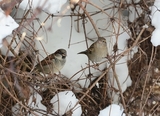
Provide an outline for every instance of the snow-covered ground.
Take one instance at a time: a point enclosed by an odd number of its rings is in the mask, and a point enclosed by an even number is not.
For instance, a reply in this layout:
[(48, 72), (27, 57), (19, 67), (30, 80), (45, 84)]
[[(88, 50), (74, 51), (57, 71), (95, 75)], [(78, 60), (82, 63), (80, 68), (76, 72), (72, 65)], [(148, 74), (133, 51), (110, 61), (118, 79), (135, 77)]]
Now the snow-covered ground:
[(156, 46), (160, 45), (160, 38), (159, 40), (160, 32), (160, 24), (159, 26), (160, 12), (159, 10), (160, 6), (160, 0), (155, 0), (154, 4), (151, 9), (151, 15), (150, 16), (152, 25), (156, 28), (155, 29), (152, 34), (151, 41), (154, 46)]
[(19, 26), (14, 20), (11, 16), (8, 15), (7, 17), (4, 12), (0, 7), (0, 31), (1, 29), (0, 34), (0, 47), (2, 47), (2, 39), (11, 34), (13, 30), (17, 28)]

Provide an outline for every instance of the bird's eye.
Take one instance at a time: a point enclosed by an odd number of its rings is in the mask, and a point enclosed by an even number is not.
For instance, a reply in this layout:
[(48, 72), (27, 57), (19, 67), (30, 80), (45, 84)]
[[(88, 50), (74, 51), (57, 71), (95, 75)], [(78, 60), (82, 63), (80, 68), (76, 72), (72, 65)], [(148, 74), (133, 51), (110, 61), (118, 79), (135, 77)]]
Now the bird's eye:
[(105, 42), (107, 41), (103, 40), (104, 43), (107, 43)]

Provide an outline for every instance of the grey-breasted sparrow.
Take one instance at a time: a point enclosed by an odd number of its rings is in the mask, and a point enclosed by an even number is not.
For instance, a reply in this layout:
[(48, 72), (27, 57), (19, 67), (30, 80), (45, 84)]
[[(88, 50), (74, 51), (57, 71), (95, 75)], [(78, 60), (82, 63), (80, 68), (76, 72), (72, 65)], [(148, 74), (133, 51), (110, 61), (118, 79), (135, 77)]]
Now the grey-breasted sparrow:
[(93, 62), (100, 62), (103, 58), (107, 57), (108, 51), (107, 46), (106, 39), (102, 37), (99, 37), (97, 41), (92, 44), (88, 49), (77, 54), (84, 54), (88, 56), (89, 60), (91, 60)]
[(51, 74), (49, 73), (53, 74), (59, 72), (64, 66), (66, 62), (67, 51), (64, 49), (58, 49), (56, 52), (51, 54), (44, 59), (39, 63), (37, 64), (35, 68), (40, 72), (46, 73), (47, 74)]

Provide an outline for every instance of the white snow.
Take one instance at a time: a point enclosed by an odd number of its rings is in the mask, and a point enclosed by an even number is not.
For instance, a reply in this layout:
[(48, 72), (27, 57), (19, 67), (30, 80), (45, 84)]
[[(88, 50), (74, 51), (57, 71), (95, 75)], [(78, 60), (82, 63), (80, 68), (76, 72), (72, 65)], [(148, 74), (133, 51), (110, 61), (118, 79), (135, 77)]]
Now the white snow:
[(160, 45), (160, 29), (157, 29), (157, 28), (152, 32), (151, 41), (154, 46), (156, 46)]
[[(41, 102), (42, 98), (39, 94), (35, 92), (32, 96), (31, 94), (28, 104), (28, 106), (32, 109), (39, 109), (38, 110), (38, 112), (36, 112), (36, 110), (35, 111), (34, 113), (38, 114), (40, 116), (44, 113), (46, 113), (46, 106), (44, 106)], [(36, 100), (35, 101), (35, 99), (36, 99)]]
[[(76, 105), (76, 104), (78, 101), (78, 100), (75, 95), (72, 91), (62, 91), (64, 92), (60, 92), (54, 96), (51, 100), (51, 102), (53, 105), (53, 110), (52, 114), (47, 114), (46, 110), (46, 108), (41, 102), (42, 98), (38, 93), (34, 93), (30, 98), (27, 106), (31, 109), (29, 113), (29, 110), (27, 116), (31, 116), (37, 114), (35, 115), (42, 116), (44, 115), (42, 114), (46, 114), (49, 116), (50, 116), (54, 114), (56, 115), (57, 114), (62, 115), (66, 113), (67, 111), (71, 110), (72, 114), (71, 116), (81, 116), (82, 112), (81, 105), (79, 104)], [(15, 104), (12, 108), (13, 116), (21, 115), (19, 114), (22, 112), (22, 108), (18, 102), (17, 104)]]
[(21, 2), (19, 7), (23, 9), (23, 10), (30, 9), (42, 8), (42, 10), (44, 10), (46, 12), (51, 13), (49, 14), (59, 13), (63, 4), (65, 4), (67, 0), (24, 0)]
[(7, 17), (4, 12), (0, 7), (0, 31), (1, 29), (0, 34), (0, 47), (2, 47), (2, 39), (11, 34), (13, 30), (17, 28), (19, 26), (14, 20), (11, 16), (8, 15)]
[[(129, 57), (127, 57), (131, 55), (127, 54), (125, 55), (117, 62), (116, 63), (115, 67), (115, 71), (119, 81), (122, 91), (123, 93), (127, 88), (127, 87), (131, 86), (132, 82), (128, 72), (127, 60), (128, 60), (133, 57), (132, 56), (133, 54)], [(130, 32), (125, 32), (122, 27), (118, 27), (119, 24), (116, 23), (116, 21), (113, 25), (114, 31), (113, 29), (113, 33), (116, 33), (118, 36), (118, 28), (120, 28), (119, 31), (120, 36), (119, 34), (117, 41), (118, 39), (117, 45), (118, 49), (117, 54), (121, 54), (122, 53), (126, 50), (127, 50), (127, 40), (131, 37), (129, 36)], [(117, 84), (117, 82), (114, 76), (113, 71), (112, 69), (111, 69), (108, 74), (109, 78), (108, 77), (108, 81), (111, 87), (113, 87), (118, 90), (119, 90), (119, 88)], [(119, 98), (119, 93), (116, 93), (112, 92), (111, 96), (113, 99), (113, 103), (118, 103), (119, 101), (118, 96)], [(116, 36), (113, 36), (109, 39), (108, 44), (108, 46), (112, 46), (110, 45), (109, 44), (110, 42), (113, 45), (116, 43)], [(113, 54), (113, 46), (112, 47), (109, 47), (110, 54)], [(136, 52), (137, 52), (137, 48), (134, 48), (133, 51)], [(127, 27), (123, 27), (126, 29), (124, 30), (128, 30)], [(111, 61), (114, 62), (114, 60)]]
[(72, 116), (81, 116), (82, 112), (81, 105), (79, 104), (76, 105), (76, 104), (78, 101), (78, 100), (75, 95), (72, 91), (62, 91), (64, 92), (60, 92), (54, 96), (51, 100), (51, 102), (53, 105), (53, 111), (52, 113), (56, 115), (58, 114), (59, 115), (63, 115), (70, 110), (72, 111)]
[(119, 106), (120, 105), (114, 104), (112, 104), (110, 105), (104, 109), (99, 112), (101, 113), (97, 116), (125, 116), (125, 114), (123, 112), (124, 109)]
[(151, 9), (151, 16), (150, 16), (152, 20), (151, 21), (153, 26), (155, 26), (155, 28), (160, 28), (160, 25), (156, 25), (159, 24), (156, 22), (158, 22), (160, 18), (160, 14), (159, 10), (160, 6), (160, 0), (155, 0), (154, 4)]
[(152, 25), (156, 28), (155, 29), (152, 34), (151, 39), (151, 43), (152, 41), (153, 46), (157, 46), (160, 45), (160, 37), (159, 39), (160, 35), (160, 21), (159, 23), (160, 19), (160, 9), (159, 11), (160, 7), (160, 0), (155, 0), (154, 4), (151, 9), (151, 17), (150, 15)]
[[(32, 116), (34, 114), (35, 116), (35, 114), (39, 116), (42, 116), (42, 114), (46, 114), (46, 107), (41, 103), (42, 97), (37, 93), (35, 93), (35, 94), (31, 96), (28, 103), (28, 107), (32, 109), (30, 112), (30, 113), (29, 114), (29, 110), (27, 116)], [(23, 112), (22, 107), (24, 107), (19, 105), (21, 104), (17, 103), (12, 107), (13, 116), (23, 115), (19, 113), (22, 113)], [(34, 111), (35, 112), (31, 112), (33, 109)], [(37, 108), (38, 112), (36, 112), (36, 110)]]

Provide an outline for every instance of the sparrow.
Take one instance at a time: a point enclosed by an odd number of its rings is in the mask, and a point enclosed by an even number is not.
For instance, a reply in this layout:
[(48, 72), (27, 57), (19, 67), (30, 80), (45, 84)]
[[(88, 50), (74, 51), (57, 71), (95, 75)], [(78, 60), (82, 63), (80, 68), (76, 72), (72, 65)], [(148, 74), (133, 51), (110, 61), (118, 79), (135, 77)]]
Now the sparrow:
[(84, 54), (88, 56), (89, 60), (91, 60), (93, 62), (100, 62), (103, 58), (107, 57), (108, 51), (106, 41), (106, 39), (102, 37), (99, 37), (97, 41), (92, 44), (88, 49), (77, 54)]
[(39, 70), (37, 71), (42, 72), (46, 74), (53, 74), (59, 72), (60, 72), (60, 71), (64, 66), (66, 62), (67, 51), (64, 49), (58, 49), (56, 52), (51, 54), (45, 58), (35, 66), (36, 70)]

